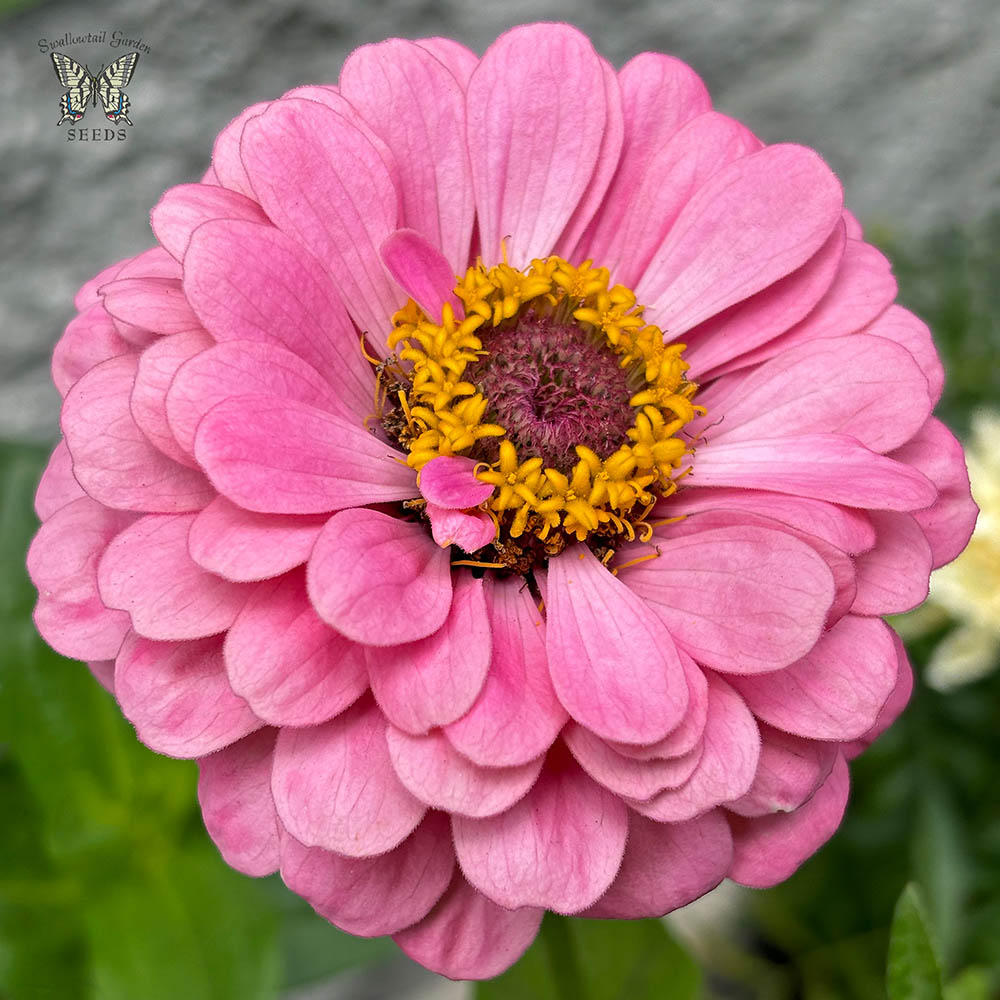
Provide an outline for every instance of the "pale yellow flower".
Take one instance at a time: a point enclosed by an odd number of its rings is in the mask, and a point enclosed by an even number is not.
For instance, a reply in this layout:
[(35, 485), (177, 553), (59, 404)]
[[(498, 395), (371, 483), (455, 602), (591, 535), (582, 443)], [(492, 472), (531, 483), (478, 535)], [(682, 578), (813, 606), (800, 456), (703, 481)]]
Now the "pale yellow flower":
[(928, 666), (927, 679), (932, 686), (943, 690), (976, 680), (993, 670), (1000, 659), (1000, 411), (980, 410), (973, 416), (971, 441), (967, 442), (966, 455), (973, 496), (980, 508), (978, 522), (969, 545), (956, 560), (936, 571), (930, 579), (930, 601), (946, 611), (959, 625), (938, 644)]

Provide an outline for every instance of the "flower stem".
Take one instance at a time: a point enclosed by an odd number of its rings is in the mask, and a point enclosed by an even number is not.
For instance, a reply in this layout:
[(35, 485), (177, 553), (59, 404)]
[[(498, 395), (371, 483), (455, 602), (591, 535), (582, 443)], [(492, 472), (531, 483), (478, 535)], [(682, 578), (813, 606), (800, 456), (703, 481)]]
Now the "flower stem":
[(551, 912), (546, 912), (541, 927), (541, 935), (556, 986), (556, 996), (561, 1000), (588, 1000), (581, 971), (578, 952), (567, 918)]

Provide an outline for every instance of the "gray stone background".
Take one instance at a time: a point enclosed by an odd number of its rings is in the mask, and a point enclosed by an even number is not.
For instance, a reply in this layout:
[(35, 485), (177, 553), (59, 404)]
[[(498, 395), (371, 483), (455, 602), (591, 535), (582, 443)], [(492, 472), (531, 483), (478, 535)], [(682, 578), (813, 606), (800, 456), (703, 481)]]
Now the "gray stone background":
[[(542, 19), (571, 21), (589, 33), (598, 49), (618, 65), (645, 48), (671, 52), (691, 63), (708, 83), (719, 109), (743, 120), (767, 141), (797, 141), (816, 147), (845, 181), (849, 202), (866, 223), (878, 223), (903, 236), (946, 222), (972, 222), (1000, 203), (1000, 55), (1000, 4), (995, 0), (666, 0), (366, 0), (227, 0), (204, 6), (193, 0), (52, 0), (9, 14), (0, 21), (0, 131), (3, 156), (0, 185), (0, 438), (52, 439), (57, 429), (57, 398), (47, 379), (47, 358), (55, 339), (72, 314), (71, 297), (78, 286), (102, 266), (149, 246), (148, 212), (166, 186), (196, 179), (207, 163), (214, 134), (244, 106), (307, 82), (334, 82), (346, 53), (359, 44), (393, 35), (449, 34), (481, 52), (499, 32), (518, 22)], [(134, 124), (124, 142), (71, 143), (55, 125), (60, 86), (37, 40), (117, 29), (148, 44), (130, 88)], [(95, 67), (115, 56), (109, 46), (77, 46), (68, 51)]]
[[(589, 33), (600, 51), (618, 65), (645, 48), (671, 52), (693, 65), (711, 88), (717, 108), (744, 121), (767, 141), (798, 141), (817, 148), (844, 180), (849, 203), (866, 224), (884, 226), (899, 240), (943, 225), (972, 223), (1000, 207), (1000, 4), (995, 0), (666, 0), (509, 0), (222, 0), (208, 7), (190, 0), (53, 0), (0, 16), (0, 134), (0, 439), (53, 439), (57, 433), (58, 397), (48, 379), (48, 353), (72, 313), (72, 296), (80, 284), (103, 266), (151, 245), (147, 212), (167, 186), (197, 179), (207, 164), (214, 135), (243, 107), (306, 82), (335, 82), (343, 59), (355, 46), (389, 36), (452, 35), (480, 52), (505, 28), (529, 20), (568, 20)], [(38, 40), (117, 29), (148, 44), (129, 91), (134, 124), (124, 142), (70, 143), (57, 123), (60, 87)], [(462, 989), (400, 964), (341, 986), (339, 996), (456, 997)], [(94, 68), (113, 59), (116, 51), (97, 45), (68, 48), (69, 53)], [(297, 994), (301, 1000), (335, 995), (324, 989)]]

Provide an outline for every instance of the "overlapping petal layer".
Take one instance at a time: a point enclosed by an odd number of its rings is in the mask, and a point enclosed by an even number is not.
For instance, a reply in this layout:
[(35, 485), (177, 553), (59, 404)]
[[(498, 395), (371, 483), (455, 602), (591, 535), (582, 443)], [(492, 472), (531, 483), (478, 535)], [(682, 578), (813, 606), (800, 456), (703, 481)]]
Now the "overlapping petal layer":
[[(41, 528), (29, 554), (40, 631), (58, 651), (90, 662), (145, 742), (161, 753), (200, 759), (199, 793), (207, 828), (229, 864), (253, 876), (276, 871), (327, 919), (356, 935), (392, 934), (410, 957), (452, 978), (488, 978), (512, 964), (534, 938), (544, 909), (604, 918), (662, 915), (729, 877), (759, 887), (783, 880), (833, 833), (846, 806), (849, 760), (879, 734), (905, 705), (913, 680), (902, 646), (880, 618), (922, 601), (929, 572), (961, 551), (976, 518), (959, 445), (932, 416), (943, 374), (926, 326), (896, 305), (890, 268), (844, 208), (839, 182), (816, 153), (795, 145), (766, 146), (743, 126), (713, 111), (702, 81), (677, 59), (645, 52), (616, 73), (571, 26), (546, 24), (510, 30), (480, 58), (449, 39), (392, 40), (352, 54), (336, 87), (305, 87), (241, 113), (217, 138), (206, 182), (169, 190), (152, 213), (159, 247), (105, 271), (86, 285), (52, 363), (65, 432), (37, 491)], [(388, 358), (394, 316), (412, 297), (435, 324), (469, 321), (456, 279), (481, 256), (485, 267), (559, 255), (579, 266), (588, 258), (637, 292), (647, 320), (688, 341), (689, 378), (700, 385), (677, 489), (652, 495), (647, 518), (605, 545), (584, 533), (524, 568), (483, 558), (515, 539), (496, 496), (532, 498), (528, 478), (480, 479), (485, 453), (459, 448), (413, 466), (398, 429), (412, 419), (398, 380), (414, 359)], [(442, 399), (471, 395), (446, 364), (430, 374)], [(535, 554), (553, 540), (535, 527)]]

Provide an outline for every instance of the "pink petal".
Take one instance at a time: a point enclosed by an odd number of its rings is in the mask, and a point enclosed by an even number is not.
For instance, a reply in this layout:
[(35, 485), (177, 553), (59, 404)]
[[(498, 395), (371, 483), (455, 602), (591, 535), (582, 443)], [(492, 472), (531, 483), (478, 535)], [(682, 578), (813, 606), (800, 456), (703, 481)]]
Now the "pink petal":
[[(710, 109), (710, 97), (703, 83), (688, 65), (670, 56), (647, 52), (635, 57), (624, 66), (618, 75), (623, 132), (616, 170), (595, 218), (581, 238), (576, 258), (591, 257), (603, 264), (613, 234), (609, 229), (609, 221), (622, 218), (628, 211), (650, 168), (670, 139), (685, 122)], [(617, 101), (609, 101), (609, 112), (616, 110)]]
[(272, 785), (278, 815), (289, 833), (308, 847), (319, 847), (352, 857), (372, 857), (398, 846), (417, 826), (427, 809), (401, 785), (392, 768), (385, 737), (386, 722), (375, 705), (366, 698), (324, 725), (303, 729), (283, 728), (279, 734), (275, 755)]
[(815, 308), (797, 325), (753, 350), (746, 351), (730, 363), (716, 368), (716, 375), (761, 362), (795, 346), (819, 338), (841, 336), (861, 329), (874, 320), (895, 298), (897, 288), (887, 259), (869, 244), (848, 240), (837, 276)]
[(378, 258), (378, 248), (398, 223), (398, 192), (377, 150), (358, 128), (336, 113), (312, 101), (292, 99), (273, 103), (266, 112), (246, 124), (241, 145), (242, 158), (259, 201), (277, 227), (300, 242), (328, 268), (356, 325), (376, 336), (391, 329), (391, 316), (403, 303)]
[(834, 581), (830, 569), (814, 548), (787, 533), (754, 526), (736, 524), (669, 538), (663, 557), (621, 570), (621, 578), (630, 590), (651, 604), (672, 635), (695, 659), (721, 671), (740, 673), (765, 671), (790, 663), (809, 652), (818, 638), (834, 598)]
[(766, 726), (761, 726), (762, 746), (760, 760), (752, 786), (744, 796), (727, 804), (727, 809), (742, 816), (753, 817), (793, 811), (809, 799), (829, 774), (839, 754), (838, 744), (800, 738)]
[(102, 687), (112, 695), (115, 693), (114, 684), (115, 660), (106, 660), (104, 661), (91, 661), (86, 664), (94, 677)]
[(294, 514), (317, 514), (365, 504), (407, 499), (416, 495), (415, 475), (398, 452), (361, 428), (323, 410), (296, 400), (270, 395), (245, 395), (227, 399), (210, 410), (198, 424), (194, 454), (217, 490), (241, 507), (263, 513)]
[(178, 369), (191, 358), (212, 347), (214, 343), (206, 332), (199, 330), (165, 336), (146, 348), (141, 355), (130, 400), (130, 407), (133, 419), (149, 440), (157, 449), (181, 464), (194, 467), (195, 463), (186, 450), (179, 445), (168, 422), (166, 403), (167, 392)]
[(654, 515), (673, 516), (711, 511), (732, 512), (735, 520), (744, 512), (768, 517), (814, 535), (846, 552), (855, 554), (871, 548), (875, 541), (875, 532), (867, 515), (859, 511), (804, 497), (790, 496), (762, 491), (719, 488), (685, 488), (654, 511)]
[(839, 825), (846, 805), (849, 786), (848, 770), (842, 756), (838, 756), (830, 776), (806, 803), (793, 812), (752, 819), (732, 816), (730, 823), (732, 830), (735, 855), (729, 877), (735, 881), (756, 888), (767, 888), (785, 880), (832, 835)]
[(494, 487), (477, 479), (474, 474), (477, 463), (471, 459), (458, 456), (437, 456), (423, 467), (418, 478), (421, 493), (430, 502), (442, 508), (463, 509), (475, 507), (489, 498), (494, 491)]
[(194, 515), (150, 515), (142, 518), (117, 536), (104, 553), (98, 568), (98, 581), (102, 599), (110, 607), (126, 610), (131, 614), (134, 631), (146, 638), (160, 640), (182, 640), (214, 635), (229, 627), (249, 595), (250, 586), (222, 580), (204, 571), (191, 560), (187, 545), (188, 534)]
[[(212, 346), (182, 366), (170, 384), (166, 399), (166, 414), (172, 436), (188, 453), (193, 454), (197, 428), (204, 416), (216, 405), (232, 397), (260, 393), (308, 404), (329, 413), (342, 411), (330, 386), (313, 367), (282, 347), (272, 343), (236, 340)], [(350, 423), (357, 422), (348, 417)]]
[(678, 727), (662, 740), (650, 744), (640, 745), (624, 743), (608, 743), (612, 748), (622, 755), (637, 760), (661, 759), (685, 756), (690, 752), (701, 747), (708, 711), (708, 689), (706, 676), (701, 667), (682, 650), (678, 650), (689, 691), (689, 704), (683, 720)]
[(185, 758), (200, 758), (231, 744), (259, 728), (261, 724), (243, 700), (232, 692), (225, 675), (221, 638), (210, 638), (187, 642), (156, 642), (129, 634), (116, 661), (115, 692), (123, 713), (133, 724), (140, 740), (158, 753)]
[(371, 128), (368, 122), (346, 98), (342, 95), (337, 87), (332, 85), (305, 85), (291, 89), (282, 96), (282, 101), (301, 99), (319, 104), (334, 112), (363, 134), (377, 153), (397, 193), (397, 220), (402, 204), (402, 197), (399, 191), (400, 183), (400, 169), (395, 157), (387, 145)]
[(35, 498), (35, 511), (40, 521), (46, 521), (59, 509), (86, 495), (72, 473), (72, 459), (64, 440), (60, 440), (53, 450), (39, 483)]
[(621, 754), (606, 742), (576, 723), (572, 723), (564, 730), (563, 738), (579, 764), (595, 781), (616, 794), (638, 800), (647, 800), (668, 788), (675, 788), (688, 781), (698, 764), (704, 749), (700, 744), (683, 754), (665, 759), (654, 757), (639, 759)]
[(302, 573), (295, 573), (257, 587), (229, 629), (224, 648), (227, 673), (233, 690), (245, 699), (259, 717), (272, 724), (282, 726), (310, 726), (329, 720), (351, 705), (369, 687), (362, 649), (343, 637), (319, 619), (309, 604)]
[(53, 351), (52, 368), (53, 380), (61, 395), (65, 396), (81, 377), (101, 362), (133, 351), (133, 347), (121, 337), (102, 303), (98, 302), (70, 321)]
[(608, 189), (619, 165), (625, 129), (621, 90), (615, 70), (606, 60), (601, 59), (607, 115), (594, 170), (585, 192), (575, 208), (554, 249), (557, 254), (567, 259), (581, 260), (585, 255), (574, 251), (588, 225), (604, 204)]
[(227, 864), (245, 874), (260, 877), (276, 872), (279, 862), (279, 826), (270, 789), (271, 769), (276, 730), (262, 729), (239, 741), (199, 760), (198, 796), (206, 828)]
[(826, 632), (808, 655), (791, 666), (773, 673), (748, 676), (731, 676), (729, 680), (760, 719), (779, 729), (811, 739), (830, 740), (852, 740), (870, 729), (895, 685), (898, 669), (892, 631), (881, 620), (847, 615)]
[(610, 269), (615, 280), (632, 288), (639, 282), (681, 211), (697, 190), (725, 165), (760, 148), (760, 141), (746, 128), (734, 120), (718, 113), (706, 111), (684, 124), (650, 159), (642, 177), (637, 179), (622, 212), (612, 212), (607, 204), (588, 234), (587, 255)]
[(706, 446), (699, 450), (689, 482), (698, 486), (717, 486), (767, 490), (819, 499), (854, 507), (890, 510), (921, 510), (934, 502), (938, 492), (927, 478), (910, 466), (870, 451), (851, 436), (834, 434), (810, 434)]
[(431, 38), (417, 38), (417, 45), (431, 53), (437, 60), (445, 64), (464, 90), (474, 69), (479, 65), (479, 55), (453, 39), (435, 36)]
[(754, 780), (760, 755), (761, 738), (755, 721), (743, 700), (731, 686), (714, 674), (708, 674), (709, 711), (704, 734), (704, 750), (690, 779), (678, 788), (665, 790), (648, 802), (628, 801), (635, 810), (657, 822), (677, 822), (690, 819), (720, 804), (739, 798), (749, 790)]
[(913, 436), (929, 415), (932, 405), (926, 381), (917, 363), (904, 348), (880, 337), (860, 335), (816, 339), (785, 351), (756, 369), (742, 383), (734, 400), (714, 416), (725, 420), (712, 434), (712, 444), (803, 434), (829, 432), (851, 435), (872, 451), (883, 453), (899, 446)]
[(240, 149), (243, 131), (247, 122), (263, 113), (269, 107), (271, 102), (255, 103), (241, 112), (217, 136), (213, 147), (212, 164), (221, 185), (225, 187), (254, 199), (255, 195), (240, 154)]
[(439, 730), (423, 735), (412, 735), (390, 725), (387, 734), (390, 757), (397, 775), (408, 790), (430, 807), (465, 816), (478, 817), (492, 816), (509, 808), (522, 798), (534, 783), (542, 768), (543, 758), (515, 767), (479, 767), (457, 752)]
[(740, 367), (742, 355), (776, 337), (803, 319), (825, 294), (833, 282), (842, 259), (846, 240), (843, 227), (838, 224), (817, 252), (799, 268), (757, 293), (710, 318), (686, 333), (685, 338), (688, 344), (685, 357), (698, 380), (712, 376), (715, 370), (732, 362)]
[[(330, 403), (334, 410), (361, 419), (373, 410), (374, 379), (371, 367), (362, 355), (358, 335), (328, 271), (297, 242), (276, 229), (247, 222), (226, 220), (204, 224), (193, 235), (185, 259), (185, 292), (204, 326), (219, 341), (256, 341), (285, 348), (308, 364), (333, 385), (340, 404)], [(374, 330), (376, 342), (382, 340), (388, 328)]]
[(931, 401), (934, 406), (940, 401), (944, 380), (944, 370), (928, 327), (924, 322), (907, 310), (897, 305), (891, 305), (864, 329), (864, 333), (892, 340), (906, 349), (918, 363), (928, 383)]
[(499, 816), (477, 819), (454, 815), (452, 821), (456, 852), (462, 870), (469, 882), (498, 904), (511, 909), (526, 906), (540, 906), (562, 913), (575, 913), (593, 904), (608, 888), (620, 867), (626, 840), (627, 810), (620, 800), (587, 777), (571, 760), (560, 760), (556, 767), (550, 758), (534, 786), (523, 799)]
[(383, 243), (380, 250), (383, 263), (398, 285), (435, 321), (441, 321), (444, 303), (450, 304), (457, 315), (461, 316), (459, 303), (453, 292), (456, 282), (456, 271), (438, 249), (419, 233), (411, 229), (397, 229)]
[(140, 351), (155, 342), (163, 333), (155, 332), (127, 322), (116, 317), (110, 317), (116, 332), (123, 341), (128, 344), (130, 351), (136, 350)]
[(346, 636), (370, 646), (398, 645), (423, 639), (439, 629), (447, 620), (452, 600), (451, 570), (447, 553), (434, 544), (420, 524), (399, 520), (376, 511), (358, 509), (343, 511), (330, 519), (317, 541), (306, 572), (310, 598), (320, 616)]
[(151, 212), (151, 220), (153, 231), (162, 246), (178, 261), (183, 261), (193, 232), (203, 223), (217, 219), (240, 219), (252, 222), (267, 223), (268, 219), (257, 203), (244, 195), (223, 187), (200, 184), (184, 184), (168, 189)]
[(82, 313), (101, 301), (100, 298), (99, 289), (114, 279), (123, 266), (128, 262), (129, 258), (119, 261), (105, 268), (92, 278), (83, 284), (74, 297), (74, 307)]
[(429, 812), (412, 834), (397, 847), (385, 854), (371, 858), (347, 857), (318, 848), (307, 848), (286, 834), (281, 844), (281, 875), (286, 885), (309, 902), (322, 917), (351, 934), (367, 937), (393, 933), (422, 919), (441, 897), (451, 880), (455, 865), (447, 818), (443, 813)]
[(621, 869), (607, 893), (581, 915), (594, 918), (636, 919), (660, 916), (691, 902), (719, 884), (728, 872), (733, 856), (732, 838), (727, 823), (717, 809), (682, 823), (659, 823), (630, 812), (628, 841)]
[(551, 678), (558, 697), (573, 718), (603, 738), (633, 743), (648, 743), (661, 739), (681, 722), (688, 705), (688, 692), (680, 659), (668, 633), (642, 600), (600, 564), (587, 547), (578, 543), (548, 562), (547, 644)]
[(704, 184), (684, 207), (635, 290), (640, 301), (647, 303), (647, 317), (677, 337), (700, 322), (781, 279), (806, 262), (822, 247), (841, 218), (842, 192), (838, 180), (814, 151), (794, 145), (772, 145), (723, 167)]
[(152, 446), (133, 419), (129, 407), (129, 397), (138, 365), (137, 356), (120, 356), (98, 365), (80, 380), (68, 394), (62, 411), (62, 429), (73, 460), (74, 475), (89, 495), (105, 505), (113, 508), (160, 512), (199, 510), (215, 496), (214, 491), (201, 472), (179, 465)]
[(860, 222), (854, 214), (845, 207), (842, 218), (845, 223), (847, 234), (849, 238), (859, 240), (863, 239), (863, 228)]
[[(854, 560), (845, 552), (817, 536), (783, 522), (745, 510), (734, 516), (733, 512), (722, 510), (708, 510), (687, 517), (678, 523), (666, 526), (653, 536), (651, 543), (658, 546), (664, 543), (670, 545), (673, 539), (681, 536), (696, 535), (704, 531), (716, 529), (731, 529), (736, 522), (741, 528), (754, 527), (769, 530), (778, 530), (803, 542), (817, 553), (826, 564), (832, 576), (834, 587), (834, 595), (824, 621), (827, 628), (851, 609), (857, 594)], [(622, 555), (627, 558), (630, 550), (623, 550)]]
[(470, 886), (460, 874), (456, 873), (449, 888), (435, 907), (421, 922), (393, 935), (395, 941), (407, 955), (427, 968), (452, 979), (486, 979), (497, 975), (516, 962), (535, 938), (544, 913), (542, 909), (525, 907), (512, 911), (499, 907)]
[(912, 466), (927, 477), (937, 487), (938, 495), (933, 504), (917, 511), (913, 515), (931, 545), (934, 569), (949, 562), (964, 549), (976, 523), (978, 508), (971, 496), (969, 481), (961, 445), (946, 427), (932, 416), (911, 440), (893, 453), (892, 458)]
[(111, 316), (126, 323), (162, 334), (180, 333), (200, 328), (200, 324), (183, 293), (180, 281), (175, 278), (146, 277), (124, 278), (119, 277), (101, 289), (105, 307)]
[(417, 44), (431, 53), (451, 71), (464, 90), (472, 73), (478, 64), (479, 58), (476, 54), (465, 46), (450, 38), (444, 37), (430, 37), (415, 40)]
[(324, 515), (265, 515), (244, 510), (223, 497), (218, 497), (195, 517), (191, 527), (188, 542), (190, 556), (199, 566), (225, 579), (240, 582), (251, 582), (278, 576), (306, 562), (320, 531), (328, 518)]
[[(155, 246), (125, 261), (115, 276), (116, 279), (137, 278), (150, 278), (178, 280), (182, 277), (182, 267), (163, 247)], [(100, 287), (102, 296), (106, 285), (111, 283), (107, 282)]]
[(908, 703), (913, 691), (914, 681), (913, 671), (908, 659), (905, 645), (899, 636), (893, 631), (892, 636), (897, 658), (897, 679), (892, 691), (880, 711), (873, 727), (856, 740), (840, 745), (846, 759), (850, 760), (868, 748), (899, 716)]
[(458, 510), (441, 508), (429, 502), (425, 508), (432, 530), (432, 536), (437, 544), (444, 549), (454, 544), (467, 553), (472, 553), (495, 540), (497, 536), (497, 526), (488, 513), (480, 510), (475, 510), (468, 513)]
[(924, 601), (928, 593), (928, 582), (933, 560), (930, 546), (915, 518), (902, 513), (873, 511), (870, 516), (877, 534), (877, 540), (874, 548), (858, 557), (856, 564), (858, 591), (851, 611), (864, 615), (896, 614), (910, 610)]
[(33, 619), (39, 631), (56, 652), (75, 659), (100, 661), (114, 658), (129, 627), (128, 615), (106, 607), (98, 592), (97, 565), (108, 544), (133, 521), (134, 515), (105, 508), (88, 497), (81, 497), (58, 509), (41, 527), (31, 544), (27, 558), (28, 572), (40, 595)]
[(400, 646), (366, 646), (366, 656), (371, 687), (379, 706), (393, 724), (413, 734), (426, 733), (430, 728), (454, 722), (469, 710), (481, 690), (489, 668), (491, 653), (490, 628), (482, 582), (466, 572), (455, 576), (450, 612), (442, 627), (426, 638)]
[(507, 257), (516, 267), (549, 253), (584, 195), (598, 161), (607, 115), (603, 65), (586, 37), (567, 24), (517, 26), (503, 35), (488, 49), (469, 82), (467, 100), (468, 128), (467, 138), (476, 203), (479, 238), (484, 261), (489, 265), (501, 259), (501, 241), (507, 240)]
[(545, 646), (545, 624), (542, 615), (518, 578), (504, 580), (488, 577), (483, 581), (492, 637), (492, 657), (488, 675), (475, 703), (467, 713), (444, 729), (446, 737), (465, 756), (475, 763), (486, 766), (508, 767), (525, 764), (546, 751), (567, 719), (567, 715), (555, 695), (549, 675)]
[(421, 45), (400, 39), (393, 39), (356, 49), (344, 64), (339, 82), (340, 90), (391, 151), (398, 165), (402, 203), (402, 224), (419, 232), (435, 247), (440, 248), (453, 274), (467, 267), (473, 223), (474, 203), (471, 176), (465, 140), (466, 111), (463, 87), (448, 68)]

